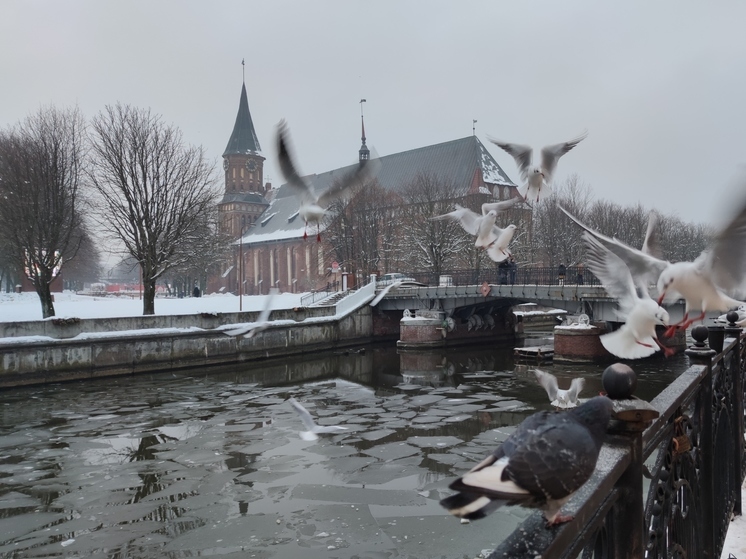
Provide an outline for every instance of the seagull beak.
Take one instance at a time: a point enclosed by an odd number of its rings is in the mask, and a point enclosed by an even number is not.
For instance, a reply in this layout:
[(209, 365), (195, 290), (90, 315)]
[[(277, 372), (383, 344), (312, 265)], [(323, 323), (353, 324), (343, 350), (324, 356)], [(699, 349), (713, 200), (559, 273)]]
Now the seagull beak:
[(657, 301), (657, 303), (660, 307), (661, 306), (666, 294), (665, 289), (660, 295)]

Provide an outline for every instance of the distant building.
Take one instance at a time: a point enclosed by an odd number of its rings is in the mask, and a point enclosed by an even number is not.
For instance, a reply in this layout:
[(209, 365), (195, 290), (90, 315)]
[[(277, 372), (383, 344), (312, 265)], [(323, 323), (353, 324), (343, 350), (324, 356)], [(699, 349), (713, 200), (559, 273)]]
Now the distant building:
[[(242, 89), (239, 111), (231, 138), (224, 154), (226, 190), (219, 207), (220, 221), (224, 230), (237, 238), (234, 262), (225, 264), (223, 273), (211, 282), (208, 290), (239, 293), (239, 277), (243, 276), (244, 294), (266, 294), (272, 286), (286, 292), (301, 292), (320, 287), (337, 278), (329, 277), (334, 257), (326, 242), (317, 243), (315, 226), (309, 226), (308, 238), (304, 240), (305, 224), (298, 214), (299, 201), (287, 184), (270, 191), (268, 185), (262, 187), (262, 157), (249, 112), (245, 84)], [(517, 196), (517, 188), (476, 136), (472, 136), (380, 157), (374, 177), (383, 188), (396, 192), (422, 174), (434, 176), (448, 184), (463, 185), (462, 196), (483, 195), (488, 199), (504, 200)], [(345, 167), (305, 177), (318, 193), (325, 190), (339, 177), (346, 175), (356, 167), (356, 163)], [(358, 152), (359, 161), (370, 157), (362, 124), (362, 144)]]

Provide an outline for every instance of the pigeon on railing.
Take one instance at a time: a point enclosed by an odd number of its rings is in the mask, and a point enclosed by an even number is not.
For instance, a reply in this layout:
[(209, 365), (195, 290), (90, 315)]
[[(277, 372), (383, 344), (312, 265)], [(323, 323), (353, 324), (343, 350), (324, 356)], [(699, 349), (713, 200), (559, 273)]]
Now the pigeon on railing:
[(561, 506), (589, 479), (594, 470), (612, 412), (613, 404), (609, 398), (598, 396), (569, 411), (544, 411), (528, 416), (492, 454), (448, 487), (460, 492), (443, 500), (439, 503), (455, 516), (471, 520), (482, 518), (504, 505), (520, 505), (543, 510), (549, 526), (569, 521), (573, 517), (560, 515)]

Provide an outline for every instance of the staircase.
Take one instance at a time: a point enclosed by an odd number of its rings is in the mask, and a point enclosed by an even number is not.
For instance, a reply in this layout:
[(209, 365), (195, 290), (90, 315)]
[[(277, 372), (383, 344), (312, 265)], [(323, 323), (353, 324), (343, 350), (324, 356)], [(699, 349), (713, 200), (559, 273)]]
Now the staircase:
[(339, 291), (331, 294), (327, 297), (310, 305), (312, 307), (331, 307), (336, 306), (337, 302), (348, 295), (350, 293), (347, 291)]

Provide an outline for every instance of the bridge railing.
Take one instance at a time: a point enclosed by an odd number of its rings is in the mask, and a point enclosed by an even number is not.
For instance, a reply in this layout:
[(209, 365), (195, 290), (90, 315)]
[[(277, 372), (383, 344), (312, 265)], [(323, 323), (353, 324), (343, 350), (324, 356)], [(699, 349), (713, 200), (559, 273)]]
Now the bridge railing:
[(567, 267), (563, 279), (556, 267), (526, 267), (510, 268), (490, 267), (478, 270), (468, 269), (449, 270), (438, 273), (423, 271), (408, 274), (416, 280), (429, 286), (438, 286), (444, 281), (451, 285), (477, 285), (486, 281), (491, 284), (535, 285), (587, 285), (596, 286), (601, 284), (591, 272), (582, 267)]
[(339, 290), (340, 282), (338, 281), (329, 282), (323, 287), (319, 289), (313, 290), (302, 296), (300, 302), (301, 306), (308, 306), (329, 296), (333, 293)]
[(726, 330), (724, 349), (719, 355), (703, 343), (708, 334), (705, 327), (694, 328), (695, 344), (687, 352), (693, 364), (650, 403), (654, 409), (639, 401), (625, 400), (632, 408), (616, 414), (593, 476), (562, 509), (564, 513), (574, 514), (574, 520), (554, 528), (547, 528), (540, 512), (533, 513), (490, 555), (489, 559), (549, 557), (556, 558), (719, 558), (732, 514), (742, 514), (741, 487), (746, 471), (744, 456), (744, 387), (746, 336), (732, 323)]

